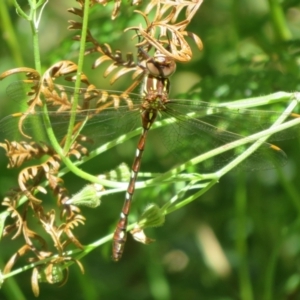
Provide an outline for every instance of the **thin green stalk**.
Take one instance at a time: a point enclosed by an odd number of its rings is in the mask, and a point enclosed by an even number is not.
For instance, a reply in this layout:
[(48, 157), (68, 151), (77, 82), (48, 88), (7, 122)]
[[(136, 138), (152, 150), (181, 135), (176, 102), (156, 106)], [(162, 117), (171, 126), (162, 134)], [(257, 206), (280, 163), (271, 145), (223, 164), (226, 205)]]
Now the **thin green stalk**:
[(39, 39), (39, 31), (38, 26), (39, 28), (39, 23), (37, 15), (37, 11), (38, 7), (36, 0), (32, 0), (30, 4), (31, 4), (31, 8), (30, 21), (31, 29), (33, 37), (33, 52), (34, 56), (35, 68), (40, 74), (42, 73), (41, 60), (40, 54)]
[(273, 296), (273, 289), (275, 270), (278, 259), (278, 256), (283, 243), (284, 239), (282, 236), (276, 246), (272, 248), (268, 262), (266, 265), (266, 269), (264, 281), (264, 295), (262, 299), (266, 300), (270, 300), (274, 299)]
[(246, 225), (247, 221), (247, 200), (244, 175), (243, 177), (241, 173), (237, 178), (237, 185), (235, 197), (235, 207), (237, 224), (236, 229), (237, 234), (236, 239), (236, 249), (239, 257), (238, 272), (240, 294), (240, 298), (244, 300), (253, 300), (253, 291), (250, 278), (248, 267), (249, 263), (248, 262)]
[(40, 55), (39, 40), (38, 36), (39, 30), (38, 30), (43, 10), (48, 2), (48, 0), (32, 0), (28, 1), (28, 3), (30, 7), (30, 12), (28, 16), (22, 9), (18, 3), (17, 0), (14, 0), (14, 5), (18, 14), (30, 23), (33, 41), (33, 49), (35, 65), (35, 69), (41, 74), (41, 60)]
[(275, 0), (268, 0), (269, 4), (271, 17), (274, 29), (276, 34), (280, 40), (281, 41), (288, 41), (292, 39), (292, 35), (287, 25), (287, 24), (281, 3), (283, 1)]
[(150, 292), (152, 300), (167, 300), (172, 299), (171, 293), (171, 289), (170, 284), (167, 278), (166, 279), (165, 269), (160, 260), (155, 259), (160, 256), (159, 246), (155, 245), (150, 251), (144, 248), (145, 259), (152, 262), (152, 263), (146, 265), (146, 275), (148, 278)]
[(264, 284), (264, 293), (262, 299), (266, 300), (270, 300), (274, 299), (273, 291), (274, 281), (275, 270), (280, 252), (280, 250), (282, 247), (284, 241), (290, 236), (295, 234), (296, 233), (298, 234), (300, 226), (300, 218), (298, 217), (293, 224), (292, 224), (287, 228), (283, 229), (279, 240), (277, 244), (272, 250), (268, 263), (266, 265), (266, 270)]
[[(76, 110), (78, 103), (78, 94), (75, 93), (72, 105), (69, 124), (68, 128), (66, 142), (63, 150), (57, 140), (52, 128), (51, 122), (49, 117), (46, 104), (43, 107), (44, 117), (44, 121), (46, 128), (47, 135), (53, 147), (60, 157), (67, 168), (69, 170), (78, 176), (90, 182), (99, 183), (99, 179), (92, 175), (79, 169), (66, 155), (69, 150), (72, 143), (73, 130), (75, 123), (76, 114)], [(80, 87), (82, 70), (83, 66), (85, 45), (87, 30), (89, 7), (89, 0), (85, 0), (85, 6), (83, 20), (82, 30), (81, 35), (80, 48), (78, 62), (77, 73), (75, 85), (75, 90), (78, 90)], [(103, 179), (101, 184), (111, 187), (118, 187), (116, 182)]]
[(283, 171), (281, 168), (278, 168), (277, 173), (279, 175), (280, 181), (286, 192), (286, 193), (297, 211), (298, 211), (298, 215), (300, 216), (300, 195), (298, 189), (296, 188), (295, 187), (290, 180), (288, 180)]
[(40, 56), (39, 41), (38, 31), (36, 27), (35, 29), (33, 23), (31, 23), (31, 26), (33, 34), (33, 50), (34, 56), (35, 68), (38, 72), (40, 74), (42, 73), (41, 60)]
[(250, 108), (267, 105), (284, 102), (291, 100), (294, 97), (293, 93), (289, 93), (280, 91), (281, 92), (276, 92), (268, 95), (253, 97), (238, 100), (229, 102), (223, 102), (219, 104), (218, 103), (218, 107), (225, 107), (229, 109), (244, 108)]
[[(91, 182), (98, 182), (96, 177), (89, 174), (81, 170), (75, 166), (69, 158), (67, 158), (65, 154), (69, 149), (72, 136), (72, 133), (75, 120), (75, 113), (77, 105), (78, 99), (75, 94), (72, 110), (70, 121), (70, 125), (68, 129), (68, 134), (67, 139), (69, 146), (63, 151), (60, 146), (53, 131), (50, 119), (49, 117), (47, 105), (44, 102), (43, 109), (43, 117), (46, 128), (47, 135), (52, 145), (55, 150), (60, 156), (62, 160), (68, 168), (71, 171), (81, 177)], [(35, 66), (37, 70), (41, 73), (41, 64), (39, 48), (38, 28), (41, 17), (42, 12), (44, 8), (48, 1), (42, 0), (38, 1), (34, 0), (30, 2), (31, 8), (30, 16), (27, 16), (21, 9), (15, 0), (15, 4), (20, 15), (29, 20), (31, 25), (33, 37), (33, 43)], [(84, 20), (81, 45), (78, 66), (78, 74), (76, 80), (76, 86), (80, 86), (80, 76), (82, 72), (83, 59), (84, 55), (84, 48), (86, 36), (87, 26), (88, 13), (88, 9), (85, 9)], [(115, 182), (113, 185), (111, 181), (104, 181), (109, 186), (116, 187)], [(85, 3), (86, 7), (89, 7), (89, 0), (86, 0)], [(39, 17), (37, 14), (37, 9), (41, 7)]]
[[(79, 54), (77, 66), (77, 74), (75, 84), (75, 90), (79, 90), (81, 83), (81, 78), (84, 60), (85, 46), (88, 27), (89, 7), (90, 0), (85, 0), (84, 6), (84, 10), (82, 25)], [(67, 134), (67, 136), (64, 148), (64, 153), (68, 153), (72, 143), (73, 131), (76, 119), (76, 111), (78, 104), (78, 99), (79, 101), (78, 95), (76, 92), (74, 95), (71, 111), (69, 124)]]
[[(25, 300), (26, 298), (21, 289), (15, 278), (9, 278), (11, 279), (4, 282), (6, 283), (2, 286), (4, 287), (0, 286), (0, 289), (1, 287), (3, 294), (7, 297), (4, 299), (9, 300), (14, 300), (16, 299), (21, 300)], [(0, 270), (3, 270), (4, 266), (2, 259), (0, 259)], [(2, 276), (0, 271), (0, 283), (2, 283), (2, 279), (1, 276)], [(3, 278), (4, 280), (4, 275)]]
[(3, 32), (2, 34), (4, 39), (6, 40), (13, 58), (14, 58), (15, 64), (18, 66), (23, 66), (24, 64), (19, 45), (19, 43), (16, 36), (14, 28), (12, 24), (10, 16), (7, 9), (6, 2), (7, 1), (0, 1), (0, 15), (1, 27), (3, 28)]
[(174, 205), (171, 205), (177, 201), (179, 197), (177, 195), (172, 198), (163, 208), (164, 214), (166, 215), (171, 213), (179, 209), (180, 209), (193, 201), (197, 199), (204, 194), (215, 185), (218, 181), (216, 180), (212, 180), (206, 184), (206, 186), (201, 189), (197, 192), (191, 196), (179, 202)]

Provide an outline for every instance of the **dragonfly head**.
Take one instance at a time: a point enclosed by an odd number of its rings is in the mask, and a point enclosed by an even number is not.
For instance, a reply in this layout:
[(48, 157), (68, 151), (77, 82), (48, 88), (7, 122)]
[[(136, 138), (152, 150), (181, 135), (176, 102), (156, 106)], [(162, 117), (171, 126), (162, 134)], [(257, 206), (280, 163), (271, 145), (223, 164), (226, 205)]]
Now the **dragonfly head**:
[(156, 77), (168, 78), (169, 77), (176, 71), (176, 65), (175, 61), (171, 58), (162, 53), (157, 50), (152, 58), (147, 60), (146, 65), (146, 67), (150, 74)]

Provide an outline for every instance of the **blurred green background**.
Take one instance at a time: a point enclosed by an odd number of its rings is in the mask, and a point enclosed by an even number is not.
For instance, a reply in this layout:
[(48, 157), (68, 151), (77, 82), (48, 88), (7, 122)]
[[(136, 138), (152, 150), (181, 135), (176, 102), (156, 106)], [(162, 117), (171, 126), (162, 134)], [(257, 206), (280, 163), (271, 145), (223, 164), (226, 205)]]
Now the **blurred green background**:
[[(110, 258), (111, 244), (108, 243), (92, 252), (81, 260), (85, 268), (84, 276), (75, 265), (71, 266), (69, 280), (63, 287), (41, 283), (40, 299), (131, 299), (218, 299), (222, 300), (239, 299), (300, 299), (300, 200), (299, 185), (300, 179), (299, 138), (276, 143), (289, 155), (288, 163), (279, 170), (248, 172), (241, 170), (234, 170), (203, 196), (189, 205), (167, 216), (164, 226), (147, 230), (148, 235), (156, 239), (155, 243), (147, 246), (137, 243), (129, 236), (122, 261), (113, 263)], [(172, 96), (197, 97), (203, 101), (229, 101), (283, 91), (290, 92), (300, 90), (300, 5), (298, 0), (205, 0), (187, 29), (201, 37), (205, 48), (200, 53), (191, 41), (194, 56), (191, 62), (177, 65), (177, 72), (172, 78)], [(67, 12), (67, 8), (76, 6), (75, 1), (50, 0), (41, 19), (40, 30), (41, 59), (44, 70), (59, 60), (68, 59), (75, 61), (79, 45), (70, 38), (76, 33), (67, 31), (68, 20), (76, 18)], [(1, 28), (0, 45), (0, 73), (12, 68), (25, 66), (34, 68), (31, 34), (28, 23), (17, 15), (11, 1), (3, 0), (0, 9)], [(113, 22), (110, 18), (112, 2), (105, 7), (97, 6), (92, 9), (89, 26), (97, 40), (123, 52), (135, 50), (129, 34), (123, 34), (123, 29), (136, 23), (135, 18), (131, 18), (134, 8), (123, 2), (120, 16)], [(81, 208), (87, 219), (86, 224), (75, 230), (82, 244), (88, 244), (112, 232), (117, 221), (124, 197), (124, 193), (103, 198), (101, 206), (95, 209)], [(91, 161), (84, 168), (94, 174), (111, 170), (122, 162), (131, 165), (136, 144), (136, 138), (125, 144)], [(134, 199), (132, 218), (150, 202), (162, 205), (176, 193), (176, 185), (163, 186), (136, 191)], [(33, 299), (30, 283), (31, 272), (27, 271), (7, 280), (0, 291), (0, 299)], [(17, 170), (6, 170), (7, 159), (1, 150), (0, 167), (0, 193), (2, 199), (9, 188), (17, 185)], [(164, 162), (157, 159), (157, 154), (153, 155), (155, 146), (149, 143), (144, 155), (141, 171), (146, 172), (157, 172), (166, 171)], [(90, 69), (96, 54), (86, 58), (84, 69), (93, 83), (100, 88), (110, 88), (109, 80), (102, 77), (104, 68)], [(8, 84), (16, 79), (10, 78), (0, 83), (0, 112), (1, 118), (18, 110), (17, 105), (7, 98), (5, 91)], [(0, 242), (0, 265), (1, 268), (18, 247), (18, 242), (6, 238)], [(63, 179), (72, 193), (85, 183), (69, 174)], [(112, 87), (120, 91), (129, 84), (126, 76)], [(9, 30), (11, 25), (18, 43), (13, 44)], [(18, 1), (25, 9), (27, 1)], [(54, 200), (49, 197), (49, 208)]]

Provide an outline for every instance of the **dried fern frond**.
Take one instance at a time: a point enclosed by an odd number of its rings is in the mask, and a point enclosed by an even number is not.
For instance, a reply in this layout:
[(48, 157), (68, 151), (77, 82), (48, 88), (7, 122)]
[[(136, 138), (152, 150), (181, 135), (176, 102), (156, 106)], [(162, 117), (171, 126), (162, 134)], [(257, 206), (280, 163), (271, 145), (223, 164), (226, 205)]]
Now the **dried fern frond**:
[(39, 282), (46, 282), (50, 284), (54, 284), (59, 283), (59, 287), (63, 285), (67, 282), (69, 274), (69, 270), (65, 263), (72, 261), (76, 263), (82, 273), (84, 273), (84, 268), (80, 261), (68, 256), (60, 256), (55, 258), (54, 258), (44, 266), (44, 265), (34, 268), (32, 273), (31, 280), (32, 289), (35, 296), (38, 297), (39, 293)]
[(169, 19), (170, 23), (175, 23), (181, 12), (186, 8), (185, 15), (185, 19), (187, 22), (186, 26), (191, 20), (199, 8), (203, 1), (203, 0), (186, 1), (178, 0), (152, 0), (147, 6), (144, 10), (145, 15), (148, 15), (152, 10), (156, 9), (154, 20), (159, 20), (163, 19), (164, 15), (168, 15), (164, 19)]
[(28, 80), (39, 81), (40, 79), (40, 74), (34, 69), (25, 67), (21, 67), (19, 68), (11, 69), (6, 71), (1, 74), (0, 75), (0, 80), (2, 80), (9, 76), (14, 75), (20, 73), (24, 73)]
[(41, 158), (43, 155), (48, 155), (52, 156), (55, 152), (52, 148), (42, 143), (30, 142), (24, 141), (18, 142), (5, 140), (5, 143), (0, 143), (0, 147), (1, 147), (6, 151), (6, 155), (9, 160), (8, 168), (20, 167), (23, 163), (29, 160)]
[(73, 233), (72, 230), (76, 227), (80, 225), (84, 225), (85, 221), (85, 217), (79, 214), (77, 214), (73, 216), (72, 220), (67, 220), (69, 221), (61, 226), (60, 227), (67, 236), (69, 239), (70, 240), (68, 241), (65, 242), (64, 247), (65, 247), (71, 242), (78, 248), (83, 250), (84, 248), (83, 246), (76, 237)]
[(54, 247), (57, 249), (59, 254), (61, 255), (64, 249), (61, 240), (61, 236), (63, 232), (60, 227), (56, 226), (55, 222), (56, 218), (56, 214), (54, 210), (52, 209), (41, 219), (40, 220), (43, 227), (47, 234), (48, 233), (50, 235), (54, 243)]
[(56, 154), (48, 158), (45, 162), (41, 164), (28, 167), (21, 170), (18, 177), (18, 183), (21, 190), (26, 193), (26, 195), (31, 201), (40, 202), (40, 200), (33, 196), (34, 191), (38, 191), (46, 193), (46, 190), (38, 184), (44, 179), (46, 179), (50, 188), (54, 191), (59, 185), (63, 183), (63, 180), (57, 176), (60, 166), (60, 157)]
[(195, 34), (184, 30), (189, 23), (189, 19), (187, 19), (178, 23), (172, 23), (171, 20), (174, 19), (175, 9), (173, 9), (169, 15), (164, 18), (166, 19), (160, 19), (161, 15), (157, 14), (155, 19), (151, 21), (148, 18), (147, 14), (140, 11), (134, 11), (139, 14), (142, 15), (146, 23), (146, 29), (142, 25), (128, 28), (124, 31), (133, 30), (138, 33), (137, 34), (139, 41), (136, 45), (136, 47), (143, 47), (146, 51), (152, 47), (158, 50), (163, 54), (175, 60), (175, 61), (186, 62), (190, 60), (192, 56), (192, 52), (190, 47), (185, 38), (187, 36), (193, 39), (200, 51), (203, 47), (201, 39)]
[(31, 239), (35, 239), (40, 242), (42, 249), (45, 249), (45, 244), (46, 246), (45, 240), (43, 239), (38, 235), (34, 232), (32, 230), (28, 229), (26, 222), (24, 222), (23, 230), (23, 234), (26, 241), (26, 243), (16, 251), (8, 261), (4, 268), (4, 274), (5, 274), (9, 273), (19, 258), (23, 256), (29, 252), (33, 252), (34, 253), (36, 257), (31, 259), (31, 261), (41, 260), (46, 258), (50, 256), (51, 253), (47, 251), (43, 250), (38, 250), (34, 245), (31, 240)]
[(19, 193), (11, 193), (9, 196), (5, 197), (2, 203), (2, 205), (7, 207), (6, 211), (10, 213), (10, 217), (16, 220), (13, 222), (15, 223), (8, 225), (5, 226), (3, 232), (3, 237), (7, 236), (9, 234), (13, 231), (17, 232), (13, 235), (12, 239), (14, 239), (20, 235), (22, 233), (23, 219), (21, 215), (17, 210), (17, 200), (19, 199), (20, 195)]
[[(130, 72), (135, 72), (139, 69), (135, 61), (132, 53), (126, 53), (126, 59), (123, 59), (123, 55), (124, 56), (120, 50), (112, 51), (111, 46), (107, 44), (102, 44), (98, 43), (96, 39), (94, 39), (88, 30), (87, 38), (87, 42), (91, 42), (93, 45), (93, 47), (86, 50), (85, 54), (87, 55), (96, 52), (100, 53), (102, 55), (96, 59), (93, 65), (93, 68), (98, 68), (102, 63), (110, 62), (103, 76), (106, 77), (110, 75), (114, 70), (118, 68), (119, 70), (112, 78), (109, 83), (112, 84), (118, 79), (124, 75)], [(132, 77), (133, 81), (139, 74), (135, 73)], [(140, 69), (140, 73), (143, 71)]]
[[(35, 121), (37, 126), (42, 124), (37, 122), (43, 123), (44, 119), (38, 116), (43, 116), (41, 109), (43, 105), (47, 105), (51, 113), (66, 111), (70, 111), (72, 107), (72, 103), (75, 95), (81, 92), (79, 89), (78, 93), (73, 89), (70, 93), (70, 87), (55, 84), (55, 80), (62, 80), (68, 83), (76, 80), (76, 75), (73, 74), (77, 71), (77, 65), (69, 61), (62, 61), (57, 63), (48, 69), (39, 81), (31, 80), (18, 81), (8, 86), (7, 90), (10, 97), (17, 101), (26, 97), (30, 99), (27, 102), (29, 106), (25, 112), (20, 113), (16, 113), (7, 118), (18, 120), (18, 127), (19, 131), (25, 138), (30, 139), (32, 138), (31, 134), (24, 131), (25, 120), (28, 118)], [(83, 92), (94, 89), (94, 86), (90, 84), (85, 74), (81, 74), (81, 81), (85, 88)], [(85, 97), (89, 103), (90, 98), (90, 94), (87, 94)], [(34, 128), (34, 123), (30, 122), (29, 128)], [(5, 124), (8, 126), (11, 121), (7, 120)], [(11, 127), (3, 129), (5, 130), (12, 131)], [(78, 110), (81, 110), (80, 106), (78, 106)]]
[(23, 245), (18, 251), (13, 254), (6, 264), (3, 271), (3, 274), (8, 274), (10, 272), (17, 260), (31, 250), (29, 245)]
[[(87, 32), (86, 42), (92, 44), (93, 46), (85, 50), (85, 56), (96, 52), (100, 53), (101, 57), (97, 58), (93, 65), (93, 68), (97, 68), (102, 64), (106, 62), (111, 62), (104, 73), (104, 77), (109, 76), (113, 71), (117, 69), (119, 70), (113, 77), (110, 81), (111, 85), (118, 79), (124, 75), (130, 72), (134, 72), (133, 80), (138, 77), (139, 74), (135, 71), (139, 70), (139, 73), (142, 73), (143, 71), (139, 69), (136, 64), (132, 53), (128, 53), (124, 56), (121, 51), (117, 50), (114, 52), (111, 48), (107, 43), (103, 44), (99, 43), (93, 36), (89, 30)], [(82, 24), (83, 23), (71, 20), (69, 23), (70, 24), (68, 28), (70, 30), (82, 30)], [(81, 13), (83, 12), (76, 9), (72, 9), (68, 11), (77, 15), (82, 18), (83, 14)], [(73, 37), (74, 40), (80, 41), (81, 37), (79, 34)], [(109, 2), (105, 0), (100, 3), (106, 3)]]

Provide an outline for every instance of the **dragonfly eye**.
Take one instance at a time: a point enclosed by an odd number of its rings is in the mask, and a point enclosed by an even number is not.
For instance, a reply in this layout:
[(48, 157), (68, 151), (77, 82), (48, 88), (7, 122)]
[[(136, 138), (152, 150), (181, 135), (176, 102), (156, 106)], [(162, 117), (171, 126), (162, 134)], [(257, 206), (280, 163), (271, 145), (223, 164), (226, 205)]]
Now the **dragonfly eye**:
[(168, 57), (163, 54), (156, 52), (153, 58), (147, 61), (146, 66), (150, 74), (156, 77), (160, 77), (167, 78), (169, 77), (175, 72), (176, 68), (176, 64), (174, 60)]

